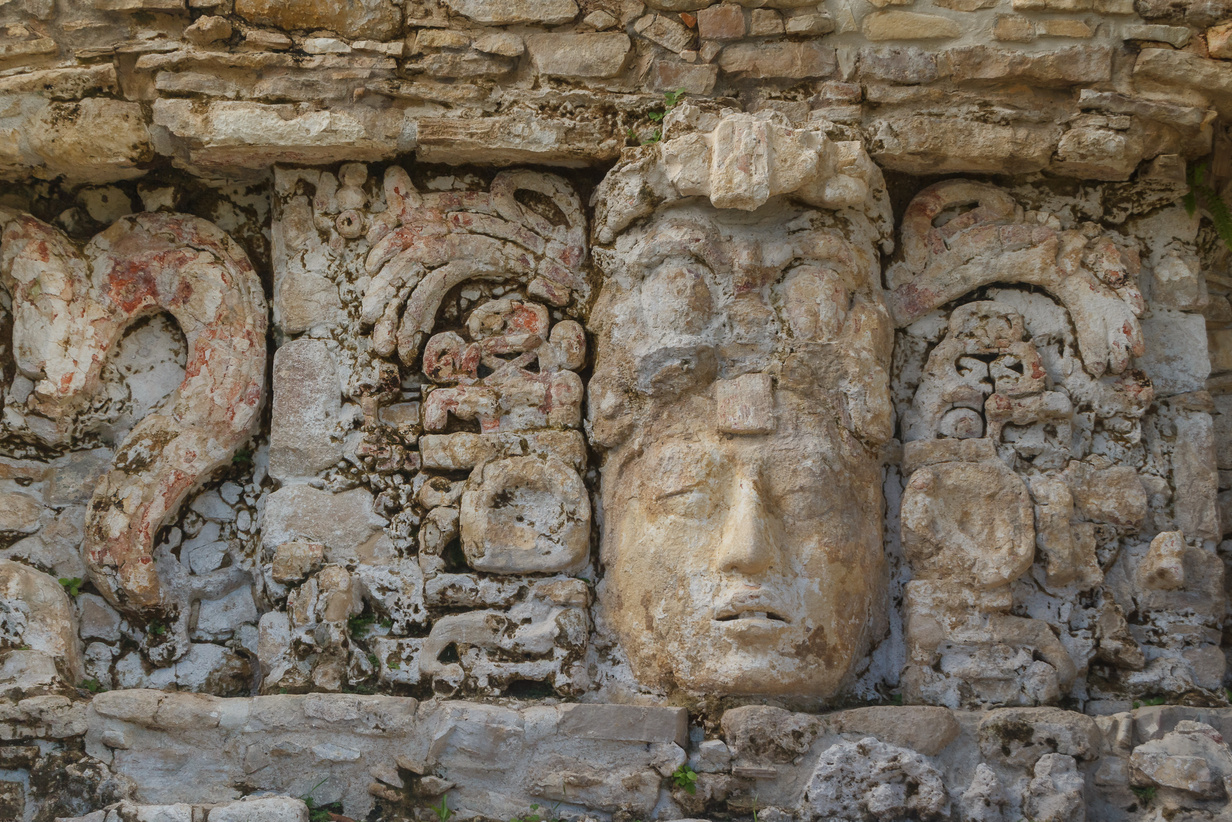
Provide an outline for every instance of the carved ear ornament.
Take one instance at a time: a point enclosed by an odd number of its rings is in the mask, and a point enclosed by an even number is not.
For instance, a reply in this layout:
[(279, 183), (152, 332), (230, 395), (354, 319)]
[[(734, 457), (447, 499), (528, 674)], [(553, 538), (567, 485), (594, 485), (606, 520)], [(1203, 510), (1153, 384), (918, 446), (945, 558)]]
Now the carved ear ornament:
[(184, 499), (217, 468), (229, 462), (257, 425), (264, 390), (267, 311), (262, 285), (243, 251), (218, 226), (193, 216), (149, 213), (125, 217), (81, 247), (57, 229), (30, 216), (4, 212), (0, 218), (6, 224), (0, 244), (0, 278), (13, 300), (15, 354), (19, 370), (36, 382), (28, 407), (66, 428), (97, 391), (108, 354), (135, 319), (164, 311), (174, 317), (185, 335), (189, 351), (184, 380), (162, 406), (141, 420), (117, 449), (112, 466), (95, 488), (85, 523), (84, 555), (92, 580), (109, 601), (128, 612), (166, 608), (152, 552), (159, 529), (175, 515)]
[(586, 255), (585, 219), (578, 196), (564, 180), (554, 175), (521, 170), (498, 173), (488, 192), (417, 192), (405, 170), (395, 166), (386, 171), (384, 184), (387, 207), (367, 234), (372, 246), (364, 265), (373, 278), (362, 299), (361, 316), (364, 326), (373, 326), (373, 347), (381, 357), (397, 352), (403, 364), (412, 365), (419, 357), (422, 344), (433, 327), (440, 304), (450, 289), (470, 279), (523, 282), (529, 295), (557, 307), (586, 296), (587, 284), (579, 272)]
[(1093, 376), (1124, 373), (1135, 357), (1145, 353), (1139, 318), (1145, 306), (1136, 282), (1140, 264), (1137, 247), (1125, 239), (1091, 224), (1064, 230), (1037, 215), (1027, 215), (1008, 192), (991, 185), (958, 179), (932, 185), (914, 198), (902, 219), (902, 259), (887, 269), (888, 306), (897, 327), (906, 326), (939, 307), (986, 285), (1024, 283), (1044, 288), (1066, 307), (1073, 319), (1084, 368)]

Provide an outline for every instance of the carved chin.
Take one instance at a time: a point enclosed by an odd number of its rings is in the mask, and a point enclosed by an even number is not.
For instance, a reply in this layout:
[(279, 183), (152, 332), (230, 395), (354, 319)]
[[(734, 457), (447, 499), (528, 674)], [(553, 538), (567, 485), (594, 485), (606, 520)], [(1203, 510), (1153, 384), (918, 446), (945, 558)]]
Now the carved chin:
[[(807, 629), (802, 626), (779, 627), (747, 619), (748, 625), (713, 623), (698, 631), (664, 631), (662, 624), (655, 632), (642, 625), (621, 637), (635, 677), (643, 685), (658, 690), (718, 696), (785, 697), (824, 699), (834, 696), (842, 686), (860, 644), (857, 640), (844, 642), (828, 641), (824, 628)], [(679, 641), (664, 639), (670, 636), (678, 637)]]

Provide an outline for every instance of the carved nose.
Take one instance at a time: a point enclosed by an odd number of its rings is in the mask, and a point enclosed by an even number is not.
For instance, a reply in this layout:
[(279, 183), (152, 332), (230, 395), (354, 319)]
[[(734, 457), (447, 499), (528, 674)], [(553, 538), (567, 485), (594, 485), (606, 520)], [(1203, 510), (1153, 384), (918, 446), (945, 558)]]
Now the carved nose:
[(719, 572), (756, 576), (771, 568), (779, 558), (779, 549), (770, 520), (755, 479), (747, 476), (739, 476), (736, 481), (732, 502), (725, 520), (716, 559)]

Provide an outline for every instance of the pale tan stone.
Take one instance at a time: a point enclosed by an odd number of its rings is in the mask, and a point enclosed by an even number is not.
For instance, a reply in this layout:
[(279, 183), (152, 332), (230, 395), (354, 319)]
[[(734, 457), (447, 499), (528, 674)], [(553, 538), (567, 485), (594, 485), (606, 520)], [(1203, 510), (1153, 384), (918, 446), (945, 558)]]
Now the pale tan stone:
[(1211, 57), (1222, 59), (1232, 59), (1232, 22), (1214, 26), (1207, 30), (1206, 35), (1207, 50)]
[(1040, 22), (1039, 27), (1040, 36), (1064, 37), (1069, 38), (1088, 39), (1094, 36), (1094, 32), (1085, 21), (1073, 19), (1048, 19)]
[(762, 37), (780, 35), (784, 33), (784, 23), (782, 17), (772, 9), (755, 9), (750, 12), (749, 36)]
[(947, 17), (916, 12), (898, 11), (882, 11), (872, 13), (865, 17), (863, 23), (863, 33), (869, 39), (875, 41), (928, 39), (947, 39), (959, 36), (962, 32), (962, 27), (955, 21)]
[(141, 174), (138, 165), (151, 159), (153, 154), (144, 111), (139, 103), (92, 97), (79, 102), (51, 103), (42, 112), (28, 136), (33, 150), (41, 156), (53, 173), (88, 181), (99, 182), (133, 177)]
[(724, 72), (752, 78), (772, 78), (776, 77), (798, 79), (832, 76), (837, 65), (834, 48), (819, 41), (806, 40), (763, 44), (745, 43), (732, 44), (724, 48), (718, 59), (718, 65)]
[(572, 21), (580, 11), (575, 0), (445, 0), (446, 5), (455, 12), (477, 23), (496, 25), (530, 24), (537, 25), (558, 25)]
[(542, 75), (567, 79), (601, 78), (615, 76), (623, 69), (632, 47), (629, 37), (622, 33), (597, 33), (593, 34), (535, 34), (526, 36), (526, 45), (536, 68)]
[(1017, 15), (998, 15), (996, 25), (994, 29), (994, 38), (1000, 41), (1015, 42), (1029, 42), (1035, 39), (1036, 35), (1034, 23), (1027, 18)]

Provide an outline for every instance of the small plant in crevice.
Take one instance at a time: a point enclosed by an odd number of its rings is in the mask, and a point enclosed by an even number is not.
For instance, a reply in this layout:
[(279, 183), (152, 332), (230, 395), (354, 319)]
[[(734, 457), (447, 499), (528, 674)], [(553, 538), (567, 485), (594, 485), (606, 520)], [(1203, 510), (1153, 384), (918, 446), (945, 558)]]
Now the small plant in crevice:
[(78, 687), (87, 691), (92, 694), (97, 694), (108, 690), (96, 679), (91, 679), (82, 680)]
[(557, 811), (560, 803), (556, 803), (550, 811), (540, 812), (541, 806), (537, 804), (532, 804), (528, 812), (522, 816), (510, 818), (509, 822), (564, 822), (557, 815)]
[[(687, 92), (684, 88), (664, 93), (664, 105), (662, 110), (655, 110), (648, 112), (646, 116), (651, 120), (657, 123), (661, 123), (669, 112), (680, 103), (683, 97)], [(649, 137), (642, 138), (633, 128), (628, 128), (627, 135), (628, 140), (642, 145), (649, 145), (659, 142), (662, 138), (662, 127), (655, 129)]]
[(1146, 803), (1151, 802), (1155, 797), (1157, 790), (1157, 786), (1131, 786), (1131, 789), (1138, 799)]
[(298, 798), (307, 806), (309, 813), (309, 822), (332, 822), (333, 818), (331, 811), (322, 806), (319, 806), (313, 796), (316, 790), (328, 780), (328, 777), (321, 779), (310, 791)]
[(447, 822), (453, 816), (455, 812), (449, 808), (447, 803), (448, 799), (447, 795), (441, 798), (439, 805), (431, 804), (429, 806), (439, 821), (440, 822)]
[(1166, 697), (1160, 696), (1155, 697), (1151, 697), (1133, 701), (1132, 706), (1135, 710), (1142, 707), (1149, 707), (1158, 706), (1166, 704)]
[(247, 448), (241, 448), (236, 451), (232, 458), (232, 463), (236, 465), (245, 465), (252, 464), (253, 460), (253, 453), (251, 449)]
[(680, 765), (672, 774), (670, 778), (675, 786), (681, 788), (691, 795), (696, 794), (696, 782), (698, 778), (698, 774), (691, 768), (687, 765)]
[(1207, 179), (1210, 162), (1201, 162), (1193, 165), (1186, 174), (1189, 190), (1181, 202), (1189, 215), (1193, 216), (1199, 207), (1203, 208), (1210, 217), (1217, 234), (1228, 249), (1232, 250), (1232, 210)]
[(81, 593), (81, 588), (84, 583), (82, 579), (77, 577), (69, 578), (62, 577), (57, 580), (71, 598), (76, 598)]
[(356, 640), (363, 639), (376, 622), (376, 617), (370, 614), (360, 614), (349, 617), (347, 621), (348, 632), (352, 638)]
[(161, 637), (165, 635), (167, 630), (166, 624), (156, 619), (150, 621), (147, 626), (148, 634), (154, 637)]

